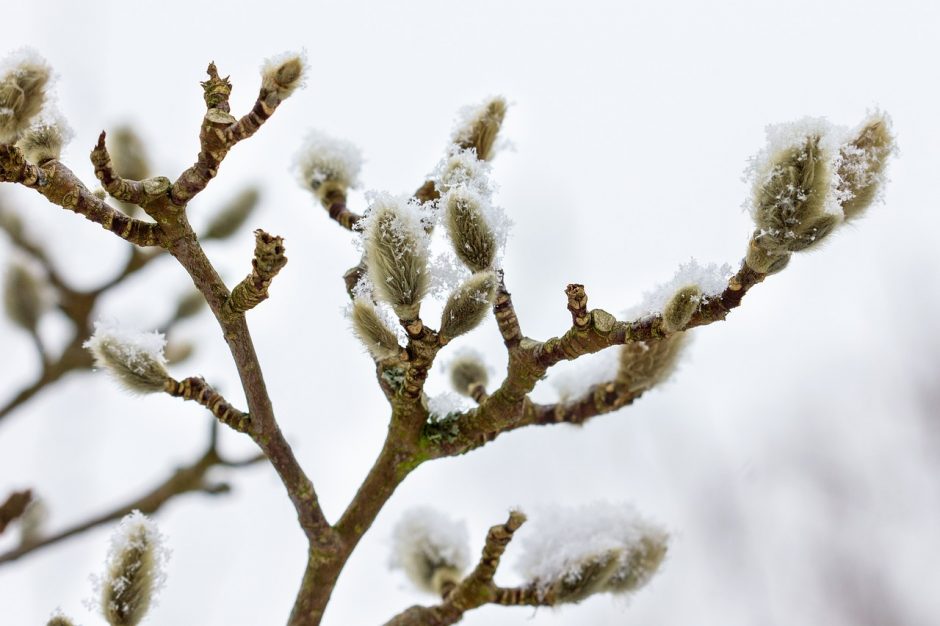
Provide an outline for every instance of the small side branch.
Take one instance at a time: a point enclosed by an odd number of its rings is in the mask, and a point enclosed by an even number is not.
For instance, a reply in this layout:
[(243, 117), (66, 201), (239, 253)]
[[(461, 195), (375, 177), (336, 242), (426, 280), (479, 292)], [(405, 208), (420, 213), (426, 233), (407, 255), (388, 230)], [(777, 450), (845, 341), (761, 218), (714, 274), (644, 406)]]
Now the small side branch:
[(165, 391), (175, 397), (181, 397), (185, 400), (192, 400), (205, 407), (222, 423), (239, 432), (247, 433), (250, 425), (250, 416), (246, 413), (235, 408), (220, 394), (200, 377), (190, 377), (180, 381), (172, 379), (167, 379)]
[(32, 492), (29, 490), (15, 491), (9, 495), (5, 501), (0, 506), (0, 534), (3, 533), (8, 525), (23, 515), (32, 500)]
[(282, 238), (270, 235), (262, 230), (255, 230), (256, 244), (252, 266), (252, 272), (233, 289), (231, 294), (222, 307), (222, 316), (227, 319), (231, 319), (253, 308), (268, 298), (268, 289), (271, 282), (287, 262)]
[(77, 213), (128, 241), (142, 247), (159, 245), (160, 228), (158, 224), (134, 219), (111, 207), (98, 198), (63, 164), (54, 160), (46, 162), (41, 168), (28, 163), (20, 150), (14, 146), (4, 145), (0, 147), (0, 181), (18, 183), (36, 190), (54, 204)]
[(361, 216), (347, 208), (347, 194), (343, 191), (339, 189), (334, 189), (324, 195), (321, 203), (328, 213), (330, 218), (347, 230), (354, 231), (355, 227), (361, 218)]
[(511, 299), (511, 295), (506, 288), (503, 271), (501, 269), (498, 274), (499, 278), (499, 284), (493, 306), (493, 310), (500, 333), (507, 348), (513, 348), (519, 343), (523, 336), (517, 316)]
[(93, 165), (96, 178), (101, 182), (104, 189), (112, 196), (118, 200), (140, 206), (147, 200), (143, 182), (124, 179), (119, 176), (114, 169), (111, 158), (105, 143), (106, 133), (101, 131), (98, 141), (90, 156)]

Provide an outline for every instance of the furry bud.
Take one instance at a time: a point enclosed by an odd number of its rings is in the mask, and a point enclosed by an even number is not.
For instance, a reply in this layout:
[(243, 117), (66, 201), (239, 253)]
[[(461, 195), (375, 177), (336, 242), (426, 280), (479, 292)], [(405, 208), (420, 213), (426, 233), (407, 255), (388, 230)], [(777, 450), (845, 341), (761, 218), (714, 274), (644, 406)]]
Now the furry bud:
[(418, 508), (407, 512), (394, 528), (394, 550), (391, 563), (392, 567), (402, 569), (412, 582), (420, 589), (439, 596), (444, 586), (457, 583), (469, 561), (467, 531), (463, 523), (450, 520), (440, 513), (430, 508)]
[(51, 69), (44, 60), (32, 51), (24, 50), (8, 57), (4, 64), (6, 70), (0, 78), (0, 144), (11, 144), (16, 142), (22, 132), (30, 126), (34, 117), (39, 114), (47, 98), (46, 90), (51, 76)]
[(666, 304), (662, 314), (663, 326), (667, 332), (671, 333), (684, 329), (693, 315), (702, 299), (701, 289), (696, 285), (689, 285), (679, 289)]
[(115, 170), (121, 177), (133, 180), (142, 180), (150, 176), (151, 168), (142, 140), (130, 126), (122, 126), (108, 134), (108, 140), (112, 164)]
[(464, 264), (474, 272), (481, 272), (491, 268), (495, 260), (497, 243), (492, 230), (484, 217), (482, 203), (486, 201), (477, 193), (466, 187), (459, 187), (446, 194), (444, 208), (447, 227), (456, 254)]
[(51, 617), (46, 626), (75, 626), (75, 622), (74, 622), (69, 618), (61, 612), (58, 612)]
[(190, 342), (182, 342), (172, 341), (168, 343), (165, 352), (166, 363), (174, 365), (180, 363), (190, 358), (195, 353), (195, 345)]
[(27, 129), (21, 136), (16, 145), (22, 150), (28, 162), (39, 165), (51, 160), (58, 160), (65, 144), (71, 139), (72, 131), (63, 119), (59, 118), (51, 120), (43, 121)]
[(179, 299), (174, 319), (179, 320), (186, 319), (195, 315), (204, 308), (207, 303), (202, 293), (194, 289)]
[(401, 350), (397, 336), (393, 330), (388, 327), (371, 301), (364, 297), (357, 297), (352, 304), (351, 317), (354, 333), (376, 360), (383, 360), (398, 356)]
[(495, 298), (498, 282), (494, 272), (488, 271), (474, 274), (455, 290), (448, 299), (443, 309), (440, 328), (440, 335), (443, 340), (448, 341), (472, 330), (481, 323), (486, 316), (492, 305)]
[(633, 392), (645, 391), (668, 378), (674, 370), (680, 353), (686, 342), (685, 332), (678, 332), (665, 338), (648, 342), (635, 342), (625, 344), (621, 350), (621, 355), (617, 378), (618, 383), (625, 386), (628, 391)]
[(290, 96), (298, 87), (302, 86), (307, 64), (305, 59), (302, 55), (295, 53), (286, 53), (267, 60), (262, 68), (262, 90), (275, 94), (278, 103)]
[(840, 181), (838, 192), (842, 198), (841, 204), (846, 220), (856, 218), (876, 199), (885, 180), (885, 171), (888, 158), (896, 149), (894, 138), (891, 133), (889, 117), (879, 113), (869, 117), (853, 134), (853, 138), (841, 147), (838, 174)]
[(167, 556), (167, 550), (162, 546), (163, 539), (153, 522), (137, 510), (122, 519), (118, 529), (112, 537), (105, 576), (100, 580), (101, 608), (105, 620), (112, 626), (136, 626), (144, 619), (164, 578), (163, 569)]
[(96, 321), (94, 334), (83, 346), (92, 352), (96, 367), (105, 369), (127, 390), (133, 393), (145, 394), (164, 391), (169, 375), (165, 367), (166, 361), (164, 354), (166, 343), (165, 337), (160, 333), (143, 333), (124, 330)]
[(215, 215), (207, 226), (202, 238), (203, 240), (226, 239), (240, 229), (256, 208), (260, 197), (259, 190), (255, 187), (248, 187), (243, 190)]
[(26, 331), (34, 332), (45, 307), (41, 284), (32, 271), (20, 264), (14, 263), (7, 270), (4, 283), (4, 303), (6, 311), (11, 320)]
[(456, 392), (472, 398), (473, 388), (485, 387), (488, 381), (487, 369), (481, 359), (474, 353), (465, 353), (454, 359), (450, 364), (451, 382), (453, 388)]
[(345, 195), (350, 188), (355, 188), (359, 185), (358, 178), (361, 168), (362, 157), (359, 148), (352, 143), (344, 140), (336, 139), (317, 131), (311, 131), (307, 136), (296, 158), (298, 175), (301, 185), (312, 190), (321, 202), (325, 203), (331, 195), (340, 194)]
[(462, 112), (462, 118), (453, 136), (453, 143), (458, 145), (462, 148), (474, 148), (477, 158), (483, 161), (490, 160), (494, 155), (493, 147), (507, 110), (507, 103), (503, 97), (494, 97), (475, 107), (469, 107)]
[(766, 250), (760, 246), (759, 241), (761, 235), (757, 234), (754, 238), (750, 240), (745, 260), (748, 267), (757, 272), (764, 274), (773, 274), (779, 272), (787, 266), (791, 257), (791, 253), (786, 251)]
[(401, 320), (412, 320), (418, 317), (421, 302), (429, 288), (427, 236), (423, 222), (412, 204), (389, 196), (381, 196), (376, 199), (367, 223), (365, 234), (365, 249), (369, 276), (374, 286), (376, 296), (391, 306)]

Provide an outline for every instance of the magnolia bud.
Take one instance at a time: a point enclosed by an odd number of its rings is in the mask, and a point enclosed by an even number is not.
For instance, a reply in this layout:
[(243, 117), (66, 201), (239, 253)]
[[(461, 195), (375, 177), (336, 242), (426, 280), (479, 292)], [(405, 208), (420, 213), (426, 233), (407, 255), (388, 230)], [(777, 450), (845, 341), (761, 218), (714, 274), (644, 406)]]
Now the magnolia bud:
[(459, 187), (448, 193), (444, 200), (444, 208), (447, 227), (453, 244), (454, 251), (463, 263), (474, 272), (481, 272), (492, 267), (495, 259), (497, 244), (492, 230), (486, 221), (481, 204), (486, 201), (481, 195), (466, 187)]
[(662, 313), (663, 326), (667, 332), (675, 332), (684, 328), (688, 323), (701, 302), (702, 294), (701, 289), (696, 285), (689, 285), (679, 289), (666, 304)]
[(115, 172), (122, 177), (132, 180), (142, 180), (149, 177), (151, 172), (151, 167), (142, 141), (135, 131), (129, 126), (121, 126), (108, 134), (108, 141), (110, 148), (110, 155)]
[(427, 293), (429, 286), (427, 236), (424, 226), (415, 206), (405, 201), (384, 194), (376, 199), (367, 222), (365, 233), (365, 249), (369, 276), (374, 286), (376, 296), (391, 306), (401, 320), (412, 320), (417, 318), (422, 300)]
[(503, 97), (495, 97), (484, 102), (480, 105), (466, 108), (462, 112), (462, 118), (455, 131), (452, 142), (463, 148), (473, 148), (478, 158), (483, 161), (490, 160), (494, 155), (493, 147), (507, 110), (507, 103)]
[(361, 168), (362, 160), (361, 151), (352, 143), (344, 140), (336, 139), (317, 131), (311, 131), (307, 136), (301, 149), (296, 157), (298, 174), (301, 185), (313, 191), (321, 202), (326, 204), (333, 195), (345, 196), (349, 188), (356, 188), (359, 183), (358, 178)]
[(474, 329), (486, 316), (492, 305), (495, 298), (498, 282), (494, 271), (475, 273), (453, 292), (445, 304), (442, 314), (440, 329), (440, 335), (443, 340), (450, 340)]
[(45, 309), (45, 303), (39, 279), (24, 265), (14, 263), (9, 266), (4, 280), (4, 303), (6, 311), (11, 320), (26, 331), (35, 332), (40, 318)]
[(61, 612), (57, 612), (48, 621), (46, 626), (75, 626), (75, 623), (69, 618)]
[(275, 94), (276, 98), (275, 105), (290, 96), (298, 87), (302, 86), (306, 69), (306, 60), (302, 55), (289, 52), (266, 60), (262, 68), (262, 90)]
[(853, 138), (841, 147), (838, 174), (840, 181), (839, 190), (843, 212), (846, 220), (858, 217), (877, 197), (883, 184), (888, 157), (896, 150), (894, 139), (890, 131), (890, 120), (886, 115), (878, 113), (872, 116), (862, 124), (853, 134)]
[(382, 360), (398, 356), (401, 350), (397, 336), (382, 319), (372, 302), (364, 297), (357, 297), (352, 304), (351, 316), (354, 333), (376, 360)]
[(260, 197), (259, 190), (255, 187), (247, 187), (236, 196), (214, 216), (207, 226), (202, 238), (203, 240), (224, 239), (232, 235), (241, 227), (256, 208)]
[(410, 580), (420, 589), (439, 596), (444, 586), (458, 583), (469, 562), (467, 530), (463, 522), (452, 521), (435, 510), (428, 508), (418, 508), (407, 512), (394, 528), (394, 543), (391, 567), (403, 570)]
[(166, 340), (163, 334), (155, 332), (149, 333), (135, 332), (117, 328), (111, 325), (96, 321), (94, 334), (83, 346), (92, 352), (96, 367), (105, 369), (127, 390), (133, 393), (145, 394), (164, 391), (169, 375), (165, 367), (166, 361), (164, 354)]
[(136, 626), (144, 619), (164, 579), (163, 567), (167, 558), (167, 552), (163, 545), (163, 538), (152, 521), (137, 510), (124, 517), (112, 538), (105, 576), (100, 581), (102, 615), (111, 626)]
[(644, 391), (665, 380), (674, 370), (680, 353), (686, 342), (686, 333), (678, 332), (667, 337), (652, 341), (627, 343), (622, 347), (617, 382), (632, 393)]
[(488, 381), (488, 375), (487, 370), (483, 362), (476, 353), (467, 352), (458, 356), (450, 363), (451, 383), (456, 392), (466, 396), (472, 396), (473, 389), (477, 387), (485, 387)]
[(65, 121), (61, 117), (41, 122), (27, 129), (21, 136), (16, 145), (22, 150), (27, 161), (39, 165), (51, 160), (59, 160), (62, 149), (71, 138), (72, 132)]
[(24, 50), (7, 57), (4, 65), (6, 70), (0, 79), (0, 144), (12, 144), (18, 139), (21, 133), (29, 127), (34, 117), (39, 114), (46, 100), (46, 90), (50, 79), (51, 71), (46, 61), (32, 51)]

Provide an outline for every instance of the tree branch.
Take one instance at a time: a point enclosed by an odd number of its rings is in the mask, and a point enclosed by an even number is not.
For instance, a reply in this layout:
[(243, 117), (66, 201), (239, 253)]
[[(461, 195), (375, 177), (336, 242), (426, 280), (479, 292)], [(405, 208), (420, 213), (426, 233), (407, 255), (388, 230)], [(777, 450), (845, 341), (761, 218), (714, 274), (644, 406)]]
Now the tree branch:
[(287, 263), (282, 238), (270, 235), (261, 229), (255, 231), (256, 245), (252, 265), (252, 272), (236, 286), (222, 307), (221, 315), (227, 319), (231, 319), (253, 308), (268, 298), (268, 289), (272, 280)]

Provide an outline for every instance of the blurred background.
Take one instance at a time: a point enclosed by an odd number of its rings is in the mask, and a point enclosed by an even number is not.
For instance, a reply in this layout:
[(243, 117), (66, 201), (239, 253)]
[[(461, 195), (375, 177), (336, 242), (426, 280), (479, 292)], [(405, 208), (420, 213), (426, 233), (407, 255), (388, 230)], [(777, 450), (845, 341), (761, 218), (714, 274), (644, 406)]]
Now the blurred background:
[[(940, 160), (936, 67), (940, 5), (927, 2), (497, 2), (270, 2), (258, 4), (175, 2), (44, 2), (4, 6), (3, 52), (29, 45), (57, 70), (58, 106), (76, 133), (63, 158), (89, 185), (95, 181), (87, 156), (101, 130), (129, 124), (142, 136), (156, 173), (174, 177), (195, 159), (203, 106), (199, 84), (210, 59), (233, 81), (232, 113), (246, 113), (257, 92), (264, 57), (304, 47), (311, 65), (307, 88), (290, 98), (256, 136), (233, 150), (212, 185), (188, 209), (198, 227), (248, 184), (261, 188), (260, 207), (237, 234), (205, 247), (230, 285), (249, 271), (254, 227), (284, 236), (290, 262), (249, 319), (279, 420), (317, 488), (328, 516), (335, 519), (355, 492), (385, 438), (387, 411), (369, 359), (347, 328), (342, 274), (360, 258), (350, 236), (296, 182), (289, 167), (307, 129), (319, 128), (364, 148), (364, 188), (411, 193), (442, 157), (458, 108), (503, 93), (512, 103), (502, 134), (512, 143), (493, 162), (499, 202), (515, 223), (505, 255), (506, 279), (526, 334), (543, 340), (569, 327), (563, 287), (584, 282), (592, 305), (619, 313), (688, 259), (737, 265), (753, 226), (742, 205), (749, 191), (741, 172), (764, 143), (764, 126), (812, 115), (853, 126), (875, 107), (889, 111), (902, 150), (890, 167), (885, 203), (752, 291), (726, 322), (700, 329), (676, 376), (629, 408), (586, 425), (520, 430), (466, 456), (423, 465), (400, 487), (348, 564), (333, 595), (324, 624), (379, 624), (413, 603), (430, 603), (387, 566), (393, 524), (410, 506), (432, 505), (466, 521), (476, 554), (490, 525), (503, 521), (509, 507), (627, 500), (671, 530), (674, 539), (666, 565), (652, 584), (625, 603), (602, 596), (562, 610), (485, 608), (466, 615), (466, 625), (645, 625), (936, 624), (940, 618), (935, 566), (940, 559), (940, 267), (936, 181)], [(203, 451), (210, 418), (201, 407), (166, 397), (129, 397), (102, 374), (73, 373), (0, 420), (0, 497), (15, 488), (32, 487), (48, 506), (47, 527), (53, 531), (133, 498)], [(285, 623), (305, 562), (304, 540), (279, 480), (264, 464), (212, 474), (234, 486), (226, 496), (187, 495), (170, 502), (156, 517), (173, 550), (167, 586), (149, 624), (253, 625)], [(0, 623), (42, 625), (56, 606), (88, 626), (100, 622), (81, 602), (93, 594), (87, 576), (102, 569), (110, 530), (107, 526), (0, 567)], [(90, 289), (120, 272), (129, 251), (122, 241), (25, 189), (2, 185), (0, 205), (18, 214), (65, 278)], [(169, 259), (158, 259), (97, 303), (95, 313), (144, 330), (160, 327), (189, 287), (188, 277)], [(197, 348), (172, 374), (205, 376), (237, 405), (243, 405), (234, 367), (212, 317), (205, 311), (175, 327), (170, 339)], [(0, 403), (36, 378), (40, 366), (29, 334), (0, 318)], [(495, 376), (505, 365), (497, 328), (489, 321), (440, 355), (443, 364), (461, 344), (482, 350)], [(67, 341), (67, 321), (50, 312), (38, 330), (52, 355)], [(220, 446), (235, 459), (254, 453), (246, 437), (224, 431)], [(513, 584), (514, 544), (496, 580)], [(0, 264), (19, 257), (7, 237), (0, 237)], [(446, 374), (433, 371), (429, 391), (446, 390)], [(16, 545), (15, 531), (0, 536), (0, 551)], [(550, 401), (556, 392), (543, 383), (535, 397)], [(352, 195), (352, 209), (365, 208), (362, 193)]]

